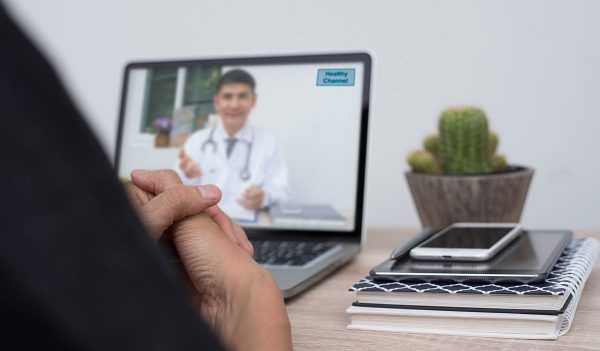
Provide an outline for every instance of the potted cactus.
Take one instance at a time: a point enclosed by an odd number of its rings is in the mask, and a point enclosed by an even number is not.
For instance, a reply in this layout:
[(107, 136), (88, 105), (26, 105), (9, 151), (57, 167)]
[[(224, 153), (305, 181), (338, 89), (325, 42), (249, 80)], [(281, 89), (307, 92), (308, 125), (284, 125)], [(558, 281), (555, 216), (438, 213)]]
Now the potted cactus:
[(406, 159), (413, 170), (406, 173), (406, 178), (423, 227), (440, 228), (455, 222), (519, 222), (531, 179), (533, 175), (533, 170), (525, 167), (509, 166), (504, 156), (495, 154), (499, 140), (498, 135), (489, 131), (487, 118), (484, 111), (476, 107), (459, 107), (444, 110), (439, 119), (438, 134), (427, 136), (424, 141), (424, 149), (411, 152)]

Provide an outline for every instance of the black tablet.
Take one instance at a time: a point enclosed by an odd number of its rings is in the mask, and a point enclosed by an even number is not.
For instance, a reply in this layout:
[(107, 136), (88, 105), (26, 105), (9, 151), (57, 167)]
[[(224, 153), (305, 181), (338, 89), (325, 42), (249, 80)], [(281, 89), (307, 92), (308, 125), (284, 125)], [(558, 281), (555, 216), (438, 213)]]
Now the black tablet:
[(371, 270), (370, 275), (375, 280), (411, 281), (444, 281), (467, 282), (508, 282), (513, 283), (517, 282), (532, 283), (544, 281), (557, 260), (572, 237), (572, 231), (562, 231), (529, 230), (523, 231), (521, 235), (491, 260), (484, 262), (463, 262), (420, 260), (411, 259), (408, 254), (396, 260), (387, 260)]

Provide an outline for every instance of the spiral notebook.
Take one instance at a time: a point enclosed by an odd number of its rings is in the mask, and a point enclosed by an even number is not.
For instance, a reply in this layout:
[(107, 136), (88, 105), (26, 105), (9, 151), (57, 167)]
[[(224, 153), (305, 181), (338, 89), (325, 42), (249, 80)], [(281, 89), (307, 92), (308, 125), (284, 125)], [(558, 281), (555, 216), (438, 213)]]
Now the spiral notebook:
[(555, 339), (567, 332), (572, 322), (582, 290), (600, 250), (600, 242), (593, 238), (571, 240), (546, 280), (538, 284), (435, 283), (376, 282), (367, 277), (355, 284), (350, 290), (356, 292), (358, 300), (346, 311), (352, 315), (348, 329), (357, 329), (404, 332), (516, 338), (545, 339)]

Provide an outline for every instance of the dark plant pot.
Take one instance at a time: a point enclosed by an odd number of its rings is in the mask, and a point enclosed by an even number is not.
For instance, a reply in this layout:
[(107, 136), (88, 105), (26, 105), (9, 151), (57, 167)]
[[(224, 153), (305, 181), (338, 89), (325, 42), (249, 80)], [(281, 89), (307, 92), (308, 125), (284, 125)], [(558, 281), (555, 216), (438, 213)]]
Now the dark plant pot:
[(170, 132), (168, 131), (158, 131), (156, 134), (154, 142), (156, 148), (157, 147), (168, 147), (170, 144)]
[(456, 222), (519, 222), (526, 198), (530, 182), (534, 173), (533, 169), (522, 167), (512, 166), (505, 170), (491, 173), (466, 175), (447, 175), (427, 174), (412, 172), (405, 173), (408, 184), (423, 227), (436, 228), (441, 228)]

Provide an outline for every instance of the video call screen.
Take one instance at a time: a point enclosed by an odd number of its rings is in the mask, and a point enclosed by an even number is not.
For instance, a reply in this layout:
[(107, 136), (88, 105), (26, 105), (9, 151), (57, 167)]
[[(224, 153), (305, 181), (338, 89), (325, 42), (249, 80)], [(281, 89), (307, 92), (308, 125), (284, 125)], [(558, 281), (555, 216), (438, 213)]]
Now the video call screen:
[(174, 169), (186, 185), (215, 184), (221, 189), (223, 195), (219, 205), (227, 214), (244, 227), (279, 228), (343, 231), (353, 231), (357, 190), (361, 114), (363, 87), (363, 63), (308, 63), (220, 66), (189, 65), (183, 66), (135, 67), (128, 69), (118, 169), (119, 177), (128, 180), (133, 169)]

